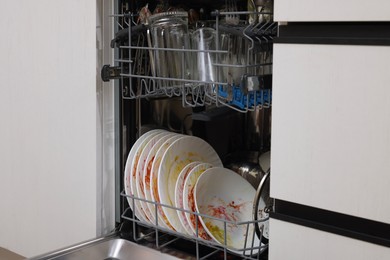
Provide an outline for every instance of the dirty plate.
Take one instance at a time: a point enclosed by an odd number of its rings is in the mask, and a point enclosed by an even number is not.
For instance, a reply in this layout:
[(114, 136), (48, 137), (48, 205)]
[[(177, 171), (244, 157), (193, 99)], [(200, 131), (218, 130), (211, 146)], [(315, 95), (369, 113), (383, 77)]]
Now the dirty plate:
[[(132, 165), (135, 158), (136, 152), (137, 150), (149, 136), (154, 135), (160, 133), (165, 130), (157, 129), (156, 130), (152, 130), (144, 134), (140, 137), (137, 140), (132, 147), (127, 158), (126, 164), (125, 167), (124, 178), (125, 194), (129, 196), (134, 196), (134, 193), (132, 189), (131, 183), (131, 179), (133, 170), (133, 166)], [(133, 210), (133, 199), (129, 197), (127, 197), (128, 202), (131, 209)], [(136, 201), (135, 199), (134, 202)]]
[[(145, 192), (144, 194), (143, 174), (146, 167), (147, 163), (146, 164), (147, 157), (150, 151), (162, 137), (166, 136), (170, 134), (169, 132), (162, 132), (152, 136), (147, 142), (140, 155), (136, 169), (135, 180), (136, 192), (141, 199), (146, 199)], [(147, 221), (153, 224), (155, 221), (154, 215), (150, 212), (146, 202), (139, 200), (139, 203), (135, 204), (141, 207), (136, 209), (139, 211)]]
[[(194, 167), (200, 164), (202, 164), (202, 162), (192, 162), (183, 168), (178, 177), (175, 188), (175, 207), (182, 209), (184, 209), (183, 193), (184, 191), (185, 181), (187, 177), (191, 171)], [(184, 211), (177, 211), (178, 216), (181, 223), (186, 231), (188, 235), (193, 235), (193, 232), (188, 221), (187, 220), (186, 215)]]
[(145, 198), (149, 202), (145, 203), (148, 209), (148, 210), (151, 214), (151, 220), (155, 225), (157, 224), (160, 226), (167, 228), (167, 227), (164, 222), (160, 221), (156, 222), (156, 208), (154, 203), (154, 200), (151, 194), (151, 182), (152, 168), (157, 152), (166, 141), (172, 137), (176, 135), (177, 134), (172, 133), (168, 133), (160, 138), (150, 150), (146, 159), (144, 168), (142, 176), (143, 188), (143, 193), (145, 197)]
[[(183, 197), (183, 208), (192, 212), (197, 212), (196, 207), (195, 200), (195, 196), (194, 192), (197, 181), (201, 175), (208, 169), (209, 169), (213, 166), (208, 163), (201, 163), (193, 168), (189, 173), (184, 182)], [(213, 240), (207, 233), (204, 228), (203, 224), (200, 222), (200, 218), (197, 218), (195, 214), (191, 213), (185, 212), (185, 217), (190, 227), (192, 235), (196, 236), (197, 233), (200, 238), (207, 240)]]
[[(206, 231), (215, 241), (223, 245), (227, 245), (228, 249), (233, 252), (246, 255), (258, 253), (258, 249), (249, 250), (253, 242), (253, 247), (260, 247), (260, 241), (254, 233), (255, 232), (253, 223), (249, 224), (238, 224), (241, 222), (252, 221), (252, 208), (256, 192), (252, 185), (243, 178), (235, 173), (235, 172), (225, 168), (215, 167), (207, 170), (199, 177), (195, 189), (195, 200), (196, 208), (199, 213), (214, 217), (221, 220), (217, 220), (201, 216), (200, 220)], [(224, 222), (226, 222), (226, 242), (225, 239), (225, 233)]]
[[(158, 170), (159, 170), (162, 158), (166, 151), (172, 143), (181, 138), (184, 138), (184, 135), (181, 135), (177, 134), (165, 141), (160, 147), (156, 153), (155, 158), (153, 161), (151, 168), (150, 177), (150, 190), (151, 200), (158, 203), (162, 203), (161, 202), (158, 191)], [(158, 225), (167, 228), (174, 230), (173, 226), (170, 224), (161, 206), (158, 206)], [(151, 210), (155, 210), (153, 206)]]
[[(206, 142), (200, 138), (192, 136), (186, 136), (179, 139), (172, 143), (166, 151), (162, 158), (158, 173), (158, 193), (161, 203), (171, 206), (175, 206), (175, 188), (178, 176), (183, 168), (188, 164), (195, 161), (200, 161), (209, 163), (213, 166), (222, 166), (222, 163), (219, 157), (213, 148)], [(176, 210), (165, 207), (162, 208), (171, 226), (177, 231), (186, 234), (186, 232), (179, 219)]]

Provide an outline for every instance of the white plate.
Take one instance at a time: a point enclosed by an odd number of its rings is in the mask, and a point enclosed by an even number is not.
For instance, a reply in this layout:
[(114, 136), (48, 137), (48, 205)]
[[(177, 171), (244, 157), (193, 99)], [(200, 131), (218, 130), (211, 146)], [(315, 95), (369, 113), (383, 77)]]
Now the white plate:
[[(150, 135), (163, 131), (159, 129), (155, 129), (157, 130), (152, 130), (146, 133), (137, 139), (137, 140), (133, 145), (128, 155), (125, 166), (124, 178), (125, 194), (129, 196), (134, 196), (131, 186), (132, 167), (131, 165), (134, 159), (135, 154), (137, 149), (144, 140), (146, 138)], [(132, 198), (127, 197), (128, 202), (131, 209), (133, 210), (133, 207)]]
[[(160, 147), (156, 153), (155, 158), (153, 161), (151, 170), (150, 179), (150, 190), (151, 200), (157, 202), (157, 203), (161, 203), (158, 192), (158, 170), (160, 166), (162, 158), (169, 146), (174, 142), (179, 139), (184, 137), (185, 136), (181, 135), (178, 134), (174, 136), (165, 141)], [(162, 211), (162, 207), (157, 207), (158, 209), (158, 225), (167, 228), (173, 229), (165, 215), (163, 209)], [(152, 207), (153, 212), (155, 211), (154, 207)]]
[(151, 176), (152, 166), (154, 162), (155, 158), (157, 152), (166, 141), (172, 137), (177, 135), (174, 133), (167, 133), (167, 134), (161, 137), (150, 150), (148, 155), (146, 159), (144, 170), (142, 177), (143, 187), (143, 193), (145, 197), (146, 200), (148, 200), (148, 203), (145, 203), (148, 209), (148, 210), (151, 214), (151, 220), (155, 226), (157, 224), (159, 225), (166, 228), (165, 223), (160, 221), (156, 224), (156, 219), (155, 204), (153, 204), (154, 200), (151, 195)]
[[(169, 132), (161, 132), (151, 137), (144, 147), (139, 157), (138, 163), (136, 168), (135, 181), (136, 193), (139, 197), (137, 198), (146, 199), (144, 192), (143, 183), (143, 174), (146, 167), (146, 160), (148, 155), (150, 151), (154, 146), (161, 138), (170, 134)], [(135, 204), (140, 206), (140, 208), (136, 208), (149, 223), (155, 223), (155, 219), (152, 215), (148, 208), (147, 203), (139, 199), (139, 203)]]
[[(135, 198), (139, 198), (135, 183), (135, 179), (136, 175), (138, 162), (143, 149), (149, 140), (154, 136), (162, 132), (165, 132), (165, 130), (157, 129), (148, 132), (141, 136), (136, 142), (137, 145), (134, 145), (131, 150), (136, 150), (134, 151), (133, 160), (131, 161), (130, 168), (130, 186), (131, 190), (130, 190)], [(140, 202), (138, 199), (134, 199), (134, 204), (135, 208), (132, 208), (133, 211), (136, 217), (140, 220), (147, 221), (147, 219), (142, 213)], [(133, 201), (131, 198), (129, 202), (132, 206), (133, 205)]]
[[(237, 223), (238, 222), (252, 221), (252, 209), (256, 191), (247, 181), (236, 173), (228, 169), (216, 167), (205, 171), (199, 178), (195, 188), (195, 196), (196, 208), (199, 213), (222, 219), (221, 221), (212, 219), (205, 217), (200, 217), (200, 220), (204, 226), (206, 231), (213, 239), (219, 243), (224, 244), (224, 219)], [(251, 246), (253, 241), (255, 247), (260, 247), (260, 241), (254, 233), (254, 224), (249, 225), (248, 234), (246, 234), (247, 229), (247, 225), (243, 224), (239, 225), (227, 222), (226, 229), (226, 243), (230, 251), (240, 254), (251, 254), (250, 250), (241, 251), (244, 247), (246, 242), (247, 248)], [(259, 251), (257, 249), (251, 253), (255, 254)]]
[[(209, 169), (213, 166), (208, 163), (201, 163), (193, 168), (189, 173), (184, 183), (183, 196), (183, 205), (184, 209), (193, 212), (197, 212), (196, 207), (194, 190), (199, 177), (208, 169)], [(198, 236), (205, 240), (212, 240), (212, 239), (205, 230), (199, 217), (198, 219), (195, 214), (185, 212), (185, 217), (190, 227), (192, 235), (196, 236), (196, 230), (198, 230)]]
[[(175, 187), (178, 175), (183, 168), (190, 162), (199, 161), (210, 163), (214, 166), (222, 166), (222, 162), (213, 148), (206, 142), (200, 138), (192, 136), (186, 136), (175, 141), (171, 145), (166, 151), (162, 159), (158, 172), (158, 193), (161, 203), (166, 205), (173, 206), (175, 205)], [(165, 207), (162, 208), (169, 222), (177, 232), (186, 233), (177, 215), (176, 210)]]
[[(196, 166), (200, 164), (202, 164), (202, 162), (193, 162), (188, 164), (183, 168), (178, 177), (175, 188), (175, 207), (179, 208), (184, 209), (183, 192), (184, 192), (185, 180), (189, 174), (192, 169)], [(193, 235), (193, 232), (188, 221), (187, 220), (186, 215), (184, 211), (177, 211), (178, 216), (181, 223), (185, 230), (188, 235)]]

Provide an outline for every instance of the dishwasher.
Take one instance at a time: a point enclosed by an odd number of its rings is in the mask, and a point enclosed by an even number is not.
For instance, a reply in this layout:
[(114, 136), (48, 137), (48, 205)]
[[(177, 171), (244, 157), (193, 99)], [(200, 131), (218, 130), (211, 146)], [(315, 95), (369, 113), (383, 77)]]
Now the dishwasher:
[[(114, 64), (104, 65), (101, 71), (102, 81), (115, 81), (115, 110), (116, 160), (115, 195), (116, 229), (114, 234), (115, 242), (109, 237), (101, 240), (99, 251), (122, 251), (116, 254), (106, 254), (103, 259), (163, 259), (168, 256), (184, 259), (268, 259), (269, 229), (268, 222), (269, 214), (273, 209), (273, 201), (269, 194), (272, 90), (272, 65), (273, 39), (277, 34), (278, 26), (273, 20), (273, 0), (266, 0), (166, 1), (123, 1), (115, 1), (115, 12), (110, 16), (115, 25), (115, 35), (110, 44), (115, 51)], [(57, 252), (53, 259), (88, 259), (88, 249), (75, 250), (73, 254)], [(133, 246), (127, 251), (119, 249), (128, 242)], [(91, 246), (87, 241), (83, 247)], [(96, 254), (93, 259), (101, 259)]]
[[(107, 65), (102, 70), (103, 80), (118, 80), (117, 107), (117, 126), (120, 145), (117, 152), (118, 164), (117, 197), (118, 227), (123, 237), (140, 244), (177, 255), (181, 252), (187, 257), (197, 259), (267, 259), (268, 237), (268, 215), (274, 205), (269, 196), (269, 162), (272, 90), (272, 44), (277, 32), (277, 24), (273, 22), (273, 2), (268, 0), (262, 1), (249, 1), (227, 0), (223, 1), (190, 1), (186, 3), (178, 1), (118, 1), (117, 12), (111, 16), (116, 22), (116, 34), (110, 45), (117, 53), (114, 66)], [(164, 146), (181, 148), (187, 145), (196, 150), (198, 141), (214, 151), (208, 155), (204, 147), (199, 148), (200, 157), (205, 161), (235, 173), (249, 185), (251, 203), (244, 209), (245, 213), (240, 217), (225, 204), (222, 213), (213, 214), (219, 206), (200, 212), (192, 205), (186, 205), (191, 198), (186, 196), (187, 186), (184, 187), (184, 205), (172, 202), (182, 188), (178, 187), (183, 171), (189, 171), (188, 178), (196, 170), (208, 172), (195, 162), (200, 158), (190, 155), (181, 162), (166, 168), (168, 172), (174, 167), (178, 168), (176, 175), (172, 173), (168, 178), (174, 178), (174, 183), (165, 188), (169, 198), (164, 200), (160, 178), (147, 177), (155, 180), (140, 181), (141, 190), (150, 189), (153, 196), (141, 192), (138, 185), (127, 179), (137, 179), (129, 173), (136, 164), (144, 168), (153, 166), (150, 172), (156, 172), (154, 165), (170, 159), (158, 157)], [(145, 150), (157, 150), (156, 146), (161, 145), (160, 151), (154, 151), (153, 158), (142, 153), (142, 144)], [(237, 189), (229, 187), (236, 199), (244, 195)], [(221, 160), (217, 163), (211, 159), (214, 154)], [(176, 160), (180, 155), (173, 153), (170, 160)], [(157, 129), (166, 133), (149, 134)], [(220, 190), (227, 192), (222, 180)], [(186, 219), (192, 222), (189, 231)], [(210, 228), (208, 221), (217, 224)], [(233, 186), (240, 181), (233, 178)], [(204, 184), (209, 190), (213, 185)], [(219, 173), (225, 178), (224, 171)]]

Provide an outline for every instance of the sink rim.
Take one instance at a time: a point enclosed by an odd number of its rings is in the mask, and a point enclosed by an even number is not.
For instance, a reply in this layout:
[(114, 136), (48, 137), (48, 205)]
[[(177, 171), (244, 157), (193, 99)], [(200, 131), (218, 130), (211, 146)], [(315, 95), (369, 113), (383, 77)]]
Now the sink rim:
[(117, 234), (119, 233), (115, 232), (105, 236), (96, 238), (79, 243), (69, 246), (56, 250), (36, 256), (35, 256), (31, 258), (27, 258), (27, 260), (46, 260), (62, 256), (68, 254), (69, 254), (78, 250), (92, 246), (96, 244), (115, 239), (123, 239)]
[[(33, 260), (46, 260), (53, 259), (51, 260), (67, 259), (67, 256), (72, 257), (70, 258), (77, 256), (78, 257), (84, 254), (88, 254), (93, 251), (92, 256), (95, 255), (95, 260), (96, 258), (95, 252), (106, 252), (107, 254), (100, 255), (105, 259), (123, 259), (124, 254), (122, 257), (116, 258), (116, 254), (121, 254), (125, 253), (127, 256), (129, 248), (135, 252), (141, 252), (144, 256), (144, 254), (155, 257), (159, 257), (163, 259), (170, 260), (182, 259), (182, 257), (151, 248), (134, 242), (123, 238), (118, 233), (114, 233), (103, 237), (97, 238), (80, 243), (67, 247), (34, 257), (28, 259)], [(100, 250), (103, 248), (103, 251)]]

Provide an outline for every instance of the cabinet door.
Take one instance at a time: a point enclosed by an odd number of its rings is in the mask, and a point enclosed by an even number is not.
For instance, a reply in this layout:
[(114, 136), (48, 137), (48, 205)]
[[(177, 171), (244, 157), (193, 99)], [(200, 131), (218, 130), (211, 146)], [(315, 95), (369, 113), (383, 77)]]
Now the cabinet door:
[(274, 0), (274, 13), (276, 21), (285, 21), (289, 22), (298, 21), (390, 21), (390, 1), (386, 0), (330, 0), (326, 1), (318, 0)]
[(271, 260), (283, 260), (287, 259), (292, 260), (327, 260), (331, 259), (336, 260), (352, 259), (357, 260), (364, 260), (368, 259), (385, 260), (390, 258), (390, 249), (387, 247), (376, 245), (369, 243), (317, 230), (273, 219), (270, 219), (270, 237), (269, 258)]
[(0, 245), (26, 257), (30, 257), (93, 238), (97, 235), (99, 207), (97, 190), (100, 185), (97, 183), (96, 124), (96, 1), (37, 0), (35, 1), (2, 1), (0, 11), (1, 57), (0, 70), (0, 116), (1, 120), (0, 137)]
[(390, 202), (388, 204), (390, 180), (390, 47), (379, 46), (314, 45), (286, 44), (275, 44), (274, 51), (273, 107), (271, 162), (272, 175), (271, 186), (271, 194), (274, 198), (386, 223), (390, 223)]

